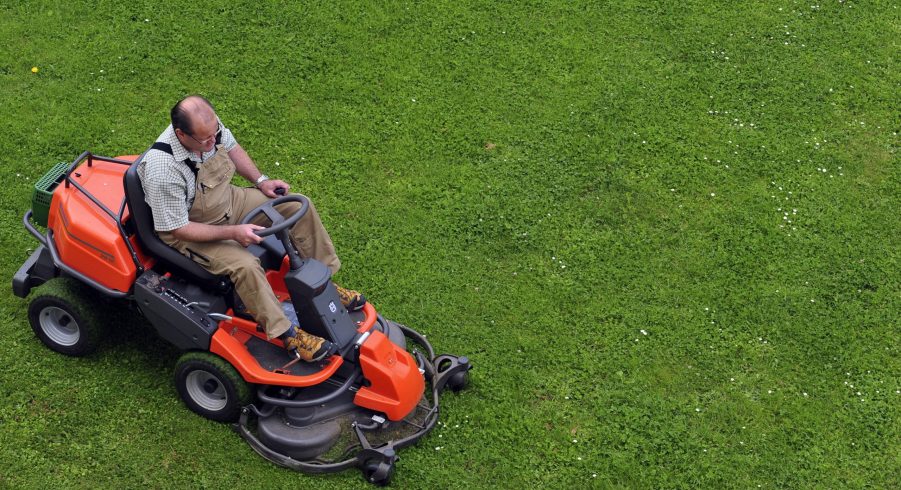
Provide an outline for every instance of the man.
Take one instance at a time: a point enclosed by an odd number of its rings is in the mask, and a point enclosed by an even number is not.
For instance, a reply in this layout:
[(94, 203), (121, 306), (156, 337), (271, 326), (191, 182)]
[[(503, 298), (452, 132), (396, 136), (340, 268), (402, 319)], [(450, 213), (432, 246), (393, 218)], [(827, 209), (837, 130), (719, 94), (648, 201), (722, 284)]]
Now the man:
[[(171, 125), (162, 133), (143, 159), (138, 169), (147, 201), (152, 210), (155, 229), (162, 240), (214, 274), (228, 274), (246, 308), (264, 328), (268, 338), (281, 338), (287, 349), (294, 349), (301, 358), (312, 363), (334, 353), (337, 349), (332, 342), (305, 332), (289, 321), (267, 281), (260, 263), (245, 247), (263, 240), (253, 232), (264, 228), (256, 224), (238, 224), (248, 212), (276, 195), (276, 189), (291, 189), (288, 183), (262, 174), (228, 129), (222, 125), (210, 103), (203, 97), (195, 95), (179, 101), (171, 110)], [(341, 266), (331, 240), (311, 202), (306, 215), (292, 227), (290, 235), (302, 256), (322, 261), (335, 274)], [(359, 293), (336, 285), (342, 302), (351, 311), (363, 308), (366, 299)], [(281, 213), (287, 216), (301, 208), (299, 203), (292, 202), (276, 206)], [(254, 187), (238, 187), (229, 183), (236, 171)]]

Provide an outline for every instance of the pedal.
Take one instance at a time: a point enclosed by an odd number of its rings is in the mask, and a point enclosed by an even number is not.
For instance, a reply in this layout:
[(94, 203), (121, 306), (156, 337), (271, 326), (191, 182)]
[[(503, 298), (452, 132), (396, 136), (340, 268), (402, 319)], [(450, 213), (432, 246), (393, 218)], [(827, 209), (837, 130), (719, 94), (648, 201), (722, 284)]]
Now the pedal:
[(296, 349), (291, 352), (294, 354), (295, 358), (283, 366), (279, 368), (274, 369), (273, 372), (280, 374), (292, 374), (289, 368), (295, 364), (297, 364), (301, 359), (301, 358)]

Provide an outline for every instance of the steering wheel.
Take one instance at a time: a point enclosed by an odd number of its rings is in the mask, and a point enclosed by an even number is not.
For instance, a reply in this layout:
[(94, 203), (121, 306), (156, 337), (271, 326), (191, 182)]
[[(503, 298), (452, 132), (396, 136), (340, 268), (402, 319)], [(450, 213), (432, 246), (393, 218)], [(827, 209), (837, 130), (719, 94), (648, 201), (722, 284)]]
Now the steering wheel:
[[(264, 214), (272, 224), (264, 229), (254, 231), (255, 234), (261, 237), (269, 236), (286, 230), (292, 226), (304, 216), (309, 208), (309, 201), (305, 196), (295, 194), (276, 198), (268, 201), (248, 212), (240, 222), (240, 224), (249, 224), (258, 214)], [(299, 202), (302, 204), (301, 209), (286, 218), (274, 207), (287, 202)]]
[[(285, 188), (277, 188), (276, 193), (282, 196), (268, 201), (248, 212), (240, 222), (240, 224), (247, 224), (258, 215), (263, 214), (273, 223), (268, 227), (254, 232), (257, 236), (264, 237), (276, 234), (289, 258), (291, 269), (296, 270), (302, 265), (300, 254), (289, 237), (287, 230), (303, 217), (309, 209), (309, 200), (304, 196), (295, 194), (285, 196)], [(301, 202), (301, 208), (290, 216), (286, 218), (274, 207), (278, 205), (286, 202)], [(268, 250), (275, 252), (276, 250), (264, 241), (259, 244)]]

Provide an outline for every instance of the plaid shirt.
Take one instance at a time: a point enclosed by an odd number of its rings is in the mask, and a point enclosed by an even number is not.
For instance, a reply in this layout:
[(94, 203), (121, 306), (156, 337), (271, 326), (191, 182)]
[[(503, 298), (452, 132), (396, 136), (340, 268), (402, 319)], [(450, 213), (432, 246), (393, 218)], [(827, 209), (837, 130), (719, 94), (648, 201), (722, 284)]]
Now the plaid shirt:
[[(138, 171), (145, 194), (145, 200), (151, 208), (156, 231), (170, 231), (187, 225), (189, 221), (188, 216), (196, 194), (196, 179), (194, 173), (185, 162), (186, 158), (192, 161), (199, 167), (205, 161), (217, 153), (217, 147), (199, 157), (185, 149), (176, 136), (171, 123), (156, 141), (171, 145), (173, 155), (154, 149), (149, 150), (139, 164)], [(222, 129), (221, 142), (225, 151), (230, 151), (238, 144), (230, 130), (219, 123)]]

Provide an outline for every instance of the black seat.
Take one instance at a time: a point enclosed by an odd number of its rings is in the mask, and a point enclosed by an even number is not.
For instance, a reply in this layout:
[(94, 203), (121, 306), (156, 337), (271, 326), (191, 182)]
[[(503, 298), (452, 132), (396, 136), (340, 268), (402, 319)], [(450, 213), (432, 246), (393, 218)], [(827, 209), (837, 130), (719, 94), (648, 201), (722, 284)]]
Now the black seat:
[(125, 198), (129, 208), (133, 228), (140, 245), (145, 252), (172, 269), (172, 272), (178, 274), (202, 287), (210, 288), (220, 291), (227, 291), (231, 285), (230, 279), (226, 276), (217, 276), (204, 269), (193, 261), (165, 243), (157, 235), (154, 229), (152, 212), (150, 207), (145, 200), (145, 196), (137, 170), (139, 164), (147, 153), (145, 152), (129, 166), (124, 177)]
[[(201, 286), (226, 293), (233, 285), (226, 275), (214, 275), (161, 240), (154, 231), (152, 211), (145, 200), (145, 196), (137, 169), (138, 165), (146, 154), (145, 151), (127, 170), (124, 177), (125, 196), (131, 215), (132, 225), (139, 243), (143, 250), (171, 269), (171, 271)], [(259, 259), (263, 268), (276, 270), (280, 267), (286, 252), (284, 246), (274, 235), (270, 235), (259, 245), (250, 245), (247, 250)]]

